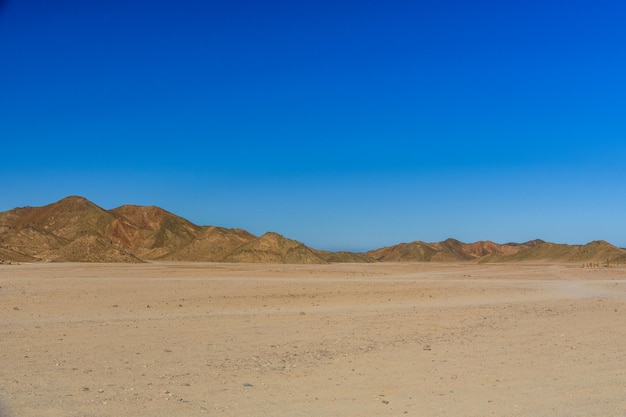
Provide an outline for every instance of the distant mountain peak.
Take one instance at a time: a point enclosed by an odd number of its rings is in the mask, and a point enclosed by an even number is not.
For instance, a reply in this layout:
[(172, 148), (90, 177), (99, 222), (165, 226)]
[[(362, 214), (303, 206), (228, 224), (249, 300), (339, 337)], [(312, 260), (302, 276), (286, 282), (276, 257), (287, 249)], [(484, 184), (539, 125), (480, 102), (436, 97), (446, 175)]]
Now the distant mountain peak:
[(44, 207), (58, 207), (62, 208), (66, 210), (74, 210), (86, 208), (95, 208), (102, 209), (95, 204), (84, 197), (75, 195), (64, 198), (52, 204)]
[(466, 261), (485, 262), (554, 261), (567, 262), (606, 261), (626, 263), (626, 250), (618, 248), (603, 240), (597, 240), (584, 245), (568, 245), (551, 243), (538, 239), (522, 243), (498, 244), (488, 240), (466, 244), (452, 237), (440, 242), (427, 243), (418, 240), (377, 249), (363, 253), (317, 251), (300, 242), (270, 231), (258, 237), (242, 229), (230, 229), (214, 226), (200, 226), (157, 206), (124, 205), (110, 210), (103, 209), (82, 196), (72, 195), (46, 206), (18, 208), (0, 213), (0, 259), (19, 262), (71, 261), (94, 262), (138, 262), (156, 260), (227, 262), (282, 263), (375, 262), (453, 262)]

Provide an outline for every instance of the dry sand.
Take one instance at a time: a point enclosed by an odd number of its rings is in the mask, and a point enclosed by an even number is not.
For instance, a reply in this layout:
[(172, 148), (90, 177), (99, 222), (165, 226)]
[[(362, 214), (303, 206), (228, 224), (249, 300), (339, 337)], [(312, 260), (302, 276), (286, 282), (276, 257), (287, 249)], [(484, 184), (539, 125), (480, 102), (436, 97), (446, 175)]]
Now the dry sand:
[(491, 416), (626, 416), (626, 268), (583, 269), (578, 265), (381, 264), (302, 266), (176, 263), (132, 264), (41, 264), (0, 266), (0, 397), (10, 417), (133, 416)]

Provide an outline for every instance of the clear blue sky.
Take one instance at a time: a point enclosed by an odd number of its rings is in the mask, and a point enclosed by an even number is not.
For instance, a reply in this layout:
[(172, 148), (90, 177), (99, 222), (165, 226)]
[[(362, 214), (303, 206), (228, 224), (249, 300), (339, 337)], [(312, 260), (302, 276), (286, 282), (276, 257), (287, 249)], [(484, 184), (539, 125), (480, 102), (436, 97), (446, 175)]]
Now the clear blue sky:
[(439, 241), (451, 236), (466, 242), (489, 239), (500, 243), (538, 238), (561, 243), (585, 243), (599, 238), (626, 247), (626, 1), (324, 1), (196, 1), (188, 0), (88, 1), (0, 0), (0, 212), (24, 205), (44, 205), (69, 195), (82, 195), (106, 209), (128, 203), (160, 206), (198, 224), (245, 228), (256, 235), (272, 230), (320, 249), (365, 250), (412, 240)]

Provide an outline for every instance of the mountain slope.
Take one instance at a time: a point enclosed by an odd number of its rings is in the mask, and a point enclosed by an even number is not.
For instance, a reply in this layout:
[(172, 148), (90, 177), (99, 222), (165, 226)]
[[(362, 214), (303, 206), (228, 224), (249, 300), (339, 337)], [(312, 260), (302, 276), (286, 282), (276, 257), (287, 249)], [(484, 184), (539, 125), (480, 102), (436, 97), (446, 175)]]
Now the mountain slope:
[(124, 205), (109, 211), (118, 218), (112, 223), (108, 234), (116, 243), (124, 245), (132, 249), (134, 254), (142, 259), (149, 260), (159, 259), (193, 242), (202, 233), (202, 228), (181, 217), (175, 215), (163, 209), (153, 206)]
[(300, 242), (286, 238), (276, 233), (269, 232), (261, 236), (236, 249), (233, 253), (224, 258), (225, 262), (267, 263), (285, 263), (308, 264), (323, 264), (328, 263), (312, 250)]
[(579, 262), (606, 262), (613, 263), (617, 262), (622, 263), (626, 263), (626, 251), (616, 247), (604, 241), (595, 241), (584, 245), (571, 245), (542, 242), (511, 255), (506, 256), (493, 254), (480, 260), (484, 263), (489, 262), (542, 261)]
[(501, 245), (488, 241), (482, 241), (469, 244), (463, 243), (455, 239), (450, 238), (442, 242), (428, 243), (418, 241), (407, 243), (401, 243), (397, 245), (382, 248), (367, 252), (368, 255), (379, 261), (406, 262), (425, 262), (436, 261), (440, 262), (461, 261), (468, 261), (477, 259), (484, 256), (496, 253), (501, 254), (518, 252), (509, 245)]
[(190, 243), (162, 257), (163, 260), (187, 261), (222, 262), (237, 249), (257, 238), (257, 237), (242, 229), (229, 229), (213, 226), (203, 227), (199, 235)]
[(0, 259), (18, 262), (66, 261), (71, 262), (140, 262), (148, 260), (211, 261), (293, 263), (326, 263), (315, 252), (301, 243), (272, 233), (257, 237), (241, 229), (230, 229), (211, 226), (198, 226), (181, 217), (155, 206), (124, 205), (111, 210), (105, 210), (82, 197), (70, 196), (47, 206), (17, 208), (0, 214)]
[[(392, 246), (382, 248), (367, 252), (367, 255), (378, 261), (389, 262), (406, 262), (457, 261), (460, 259), (455, 255), (438, 247), (437, 244), (430, 244), (420, 241), (416, 241), (408, 243), (402, 243)], [(461, 260), (469, 260), (469, 257), (464, 256)]]
[(115, 216), (82, 197), (70, 196), (48, 206), (19, 208), (0, 214), (0, 245), (4, 251), (11, 251), (19, 256), (12, 259), (18, 261), (22, 258), (34, 259), (38, 261), (136, 262), (141, 262), (138, 258), (112, 242), (107, 232)]
[(626, 263), (626, 250), (618, 248), (604, 241), (596, 241), (583, 245), (564, 245), (535, 240), (520, 244), (514, 243), (499, 244), (489, 241), (466, 243), (451, 238), (441, 242), (428, 243), (417, 241), (376, 249), (365, 253), (331, 252), (311, 249), (302, 243), (271, 232), (258, 237), (242, 229), (230, 229), (212, 226), (198, 226), (179, 216), (155, 206), (124, 205), (111, 210), (106, 210), (80, 196), (69, 196), (55, 203), (40, 207), (23, 207), (0, 213), (0, 261), (17, 262), (139, 262), (155, 260), (221, 262), (324, 264), (334, 262), (509, 262), (534, 261)]

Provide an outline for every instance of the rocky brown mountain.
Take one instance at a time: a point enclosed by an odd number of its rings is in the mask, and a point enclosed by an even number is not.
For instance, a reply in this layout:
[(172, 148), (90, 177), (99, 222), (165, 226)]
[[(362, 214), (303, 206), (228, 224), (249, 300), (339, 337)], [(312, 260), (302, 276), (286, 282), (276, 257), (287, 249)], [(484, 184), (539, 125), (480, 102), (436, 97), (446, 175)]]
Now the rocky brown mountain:
[(582, 262), (592, 262), (606, 264), (622, 264), (626, 263), (626, 250), (617, 247), (605, 241), (600, 240), (591, 242), (584, 245), (574, 245), (558, 244), (540, 241), (520, 250), (515, 253), (507, 254), (491, 254), (479, 260), (484, 263), (493, 262), (539, 261)]
[(139, 262), (162, 259), (204, 261), (221, 261), (236, 248), (256, 238), (252, 234), (236, 229), (201, 227), (158, 207), (126, 205), (110, 210), (105, 210), (82, 197), (72, 196), (46, 206), (17, 208), (0, 214), (0, 258), (20, 262), (76, 261), (91, 262)]
[(7, 260), (24, 261), (63, 261), (110, 262), (142, 262), (123, 245), (116, 244), (114, 240), (116, 232), (113, 226), (119, 218), (82, 197), (69, 197), (44, 207), (24, 207), (0, 213), (0, 246), (3, 255)]
[(18, 208), (0, 213), (0, 261), (7, 262), (140, 262), (158, 260), (185, 261), (319, 264), (337, 262), (449, 262), (465, 261), (486, 262), (531, 261), (591, 262), (626, 263), (626, 251), (603, 241), (597, 241), (582, 245), (564, 245), (535, 240), (520, 244), (516, 243), (499, 244), (489, 241), (466, 243), (453, 239), (432, 243), (417, 241), (382, 248), (363, 253), (321, 251), (310, 248), (302, 243), (271, 232), (258, 237), (242, 229), (231, 229), (213, 226), (198, 226), (181, 217), (155, 206), (124, 205), (107, 211), (82, 197), (70, 196), (47, 206)]
[(237, 248), (229, 255), (223, 261), (230, 262), (263, 263), (283, 263), (306, 264), (322, 264), (327, 263), (324, 259), (316, 254), (312, 249), (297, 241), (286, 238), (276, 233), (269, 232)]
[(489, 241), (480, 241), (472, 243), (464, 243), (454, 239), (450, 238), (444, 241), (433, 243), (428, 243), (420, 241), (399, 244), (374, 250), (367, 253), (369, 256), (378, 261), (393, 261), (397, 262), (426, 261), (450, 262), (451, 261), (466, 261), (482, 259), (497, 259), (501, 261), (511, 256), (544, 242), (540, 240), (536, 240), (520, 244), (516, 243), (499, 244)]

